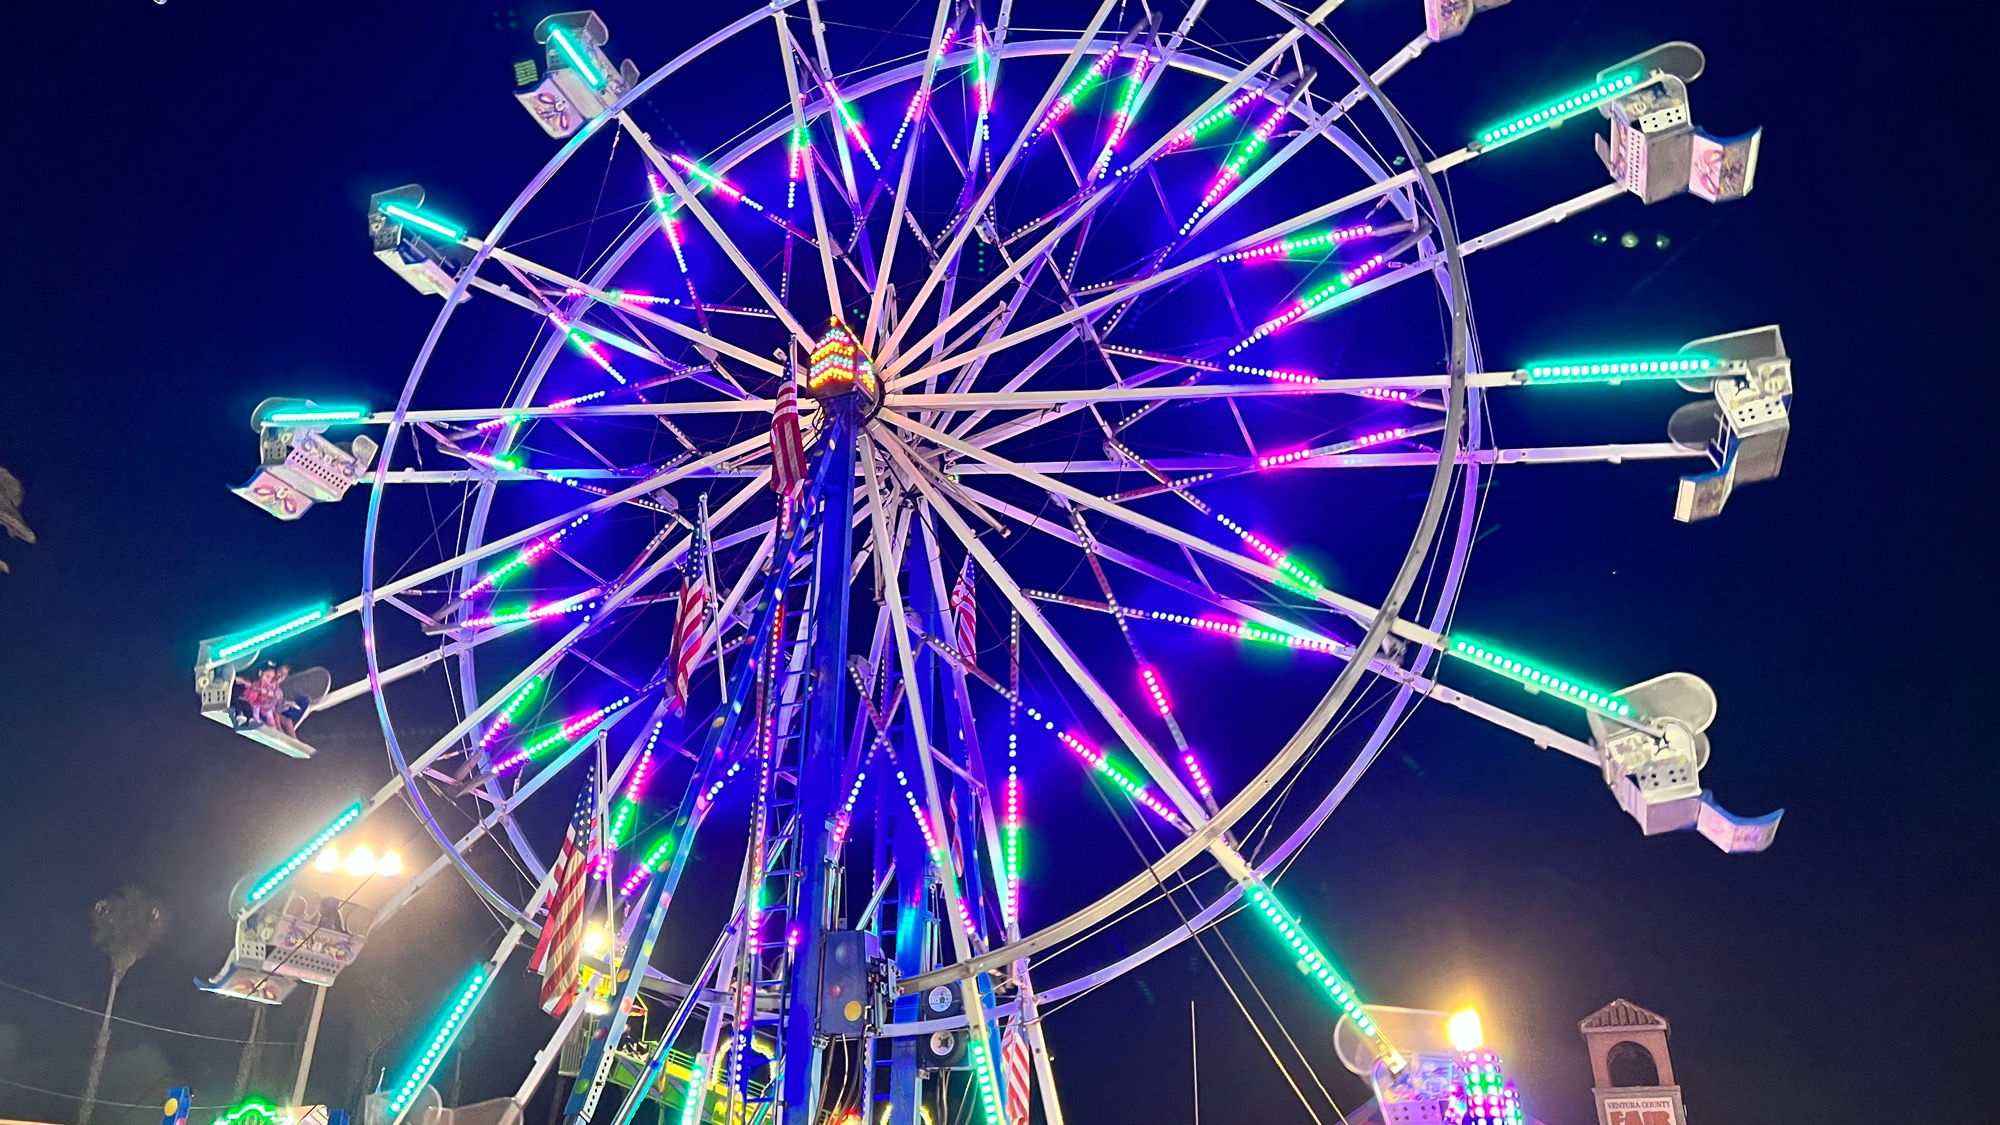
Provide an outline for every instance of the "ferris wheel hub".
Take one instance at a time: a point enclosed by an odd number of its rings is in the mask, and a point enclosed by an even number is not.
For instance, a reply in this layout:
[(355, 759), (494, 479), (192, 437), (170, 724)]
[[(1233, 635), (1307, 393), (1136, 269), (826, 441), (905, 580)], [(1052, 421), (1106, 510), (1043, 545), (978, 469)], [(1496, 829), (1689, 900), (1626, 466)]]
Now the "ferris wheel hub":
[(836, 318), (814, 344), (803, 390), (808, 397), (822, 401), (841, 400), (858, 394), (870, 402), (880, 398), (880, 384), (875, 366), (852, 331)]

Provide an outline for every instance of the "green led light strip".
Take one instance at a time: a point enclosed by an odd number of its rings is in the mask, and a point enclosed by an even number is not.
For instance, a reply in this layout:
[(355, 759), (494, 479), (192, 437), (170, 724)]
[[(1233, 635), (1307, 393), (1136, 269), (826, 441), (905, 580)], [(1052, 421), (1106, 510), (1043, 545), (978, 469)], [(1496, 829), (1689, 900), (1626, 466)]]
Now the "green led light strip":
[(1450, 652), (1454, 655), (1521, 683), (1533, 689), (1551, 692), (1569, 701), (1612, 717), (1625, 718), (1632, 716), (1631, 706), (1618, 697), (1590, 689), (1566, 678), (1546, 671), (1469, 641), (1453, 639)]
[(696, 1125), (702, 1118), (702, 1112), (708, 1095), (706, 1066), (697, 1062), (691, 1070), (684, 1098), (680, 1120), (681, 1125)]
[(622, 845), (624, 832), (629, 825), (637, 805), (628, 797), (621, 797), (610, 830), (607, 834), (607, 841), (612, 848)]
[(1593, 86), (1552, 102), (1480, 133), (1478, 143), (1488, 147), (1510, 142), (1596, 105), (1637, 85), (1640, 78), (1638, 70), (1627, 70), (1611, 76)]
[(246, 897), (246, 906), (254, 906), (266, 898), (316, 855), (325, 845), (363, 814), (363, 804), (357, 802), (350, 806), (309, 842), (256, 884)]
[(974, 1034), (969, 1044), (974, 1060), (974, 1072), (980, 1096), (982, 1115), (987, 1125), (1005, 1125), (1002, 1113), (997, 1077), (984, 1038)]
[(1695, 354), (1682, 354), (1668, 357), (1636, 357), (1617, 359), (1558, 360), (1532, 364), (1523, 369), (1524, 382), (1589, 382), (1600, 381), (1692, 378), (1715, 373), (1721, 362), (1714, 356)]

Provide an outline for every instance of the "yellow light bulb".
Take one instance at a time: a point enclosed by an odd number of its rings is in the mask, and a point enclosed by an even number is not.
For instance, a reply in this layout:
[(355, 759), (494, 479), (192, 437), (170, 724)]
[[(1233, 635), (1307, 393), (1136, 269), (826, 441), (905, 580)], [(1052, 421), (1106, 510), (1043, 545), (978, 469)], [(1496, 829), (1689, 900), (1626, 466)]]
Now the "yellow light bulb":
[(340, 869), (341, 858), (336, 848), (329, 845), (319, 852), (314, 862), (315, 869), (326, 874), (336, 872)]
[(587, 930), (583, 938), (582, 946), (585, 953), (592, 956), (602, 955), (608, 946), (609, 938), (605, 931), (600, 928), (594, 927)]
[(387, 850), (376, 864), (376, 874), (386, 877), (395, 877), (401, 875), (403, 871), (403, 863), (399, 853)]
[(357, 877), (365, 877), (374, 873), (376, 866), (376, 860), (371, 850), (366, 845), (357, 845), (349, 852), (343, 865), (343, 870), (349, 875)]
[(1454, 1048), (1462, 1052), (1474, 1050), (1484, 1043), (1483, 1028), (1478, 1013), (1472, 1009), (1466, 1009), (1450, 1015), (1447, 1026), (1448, 1034)]

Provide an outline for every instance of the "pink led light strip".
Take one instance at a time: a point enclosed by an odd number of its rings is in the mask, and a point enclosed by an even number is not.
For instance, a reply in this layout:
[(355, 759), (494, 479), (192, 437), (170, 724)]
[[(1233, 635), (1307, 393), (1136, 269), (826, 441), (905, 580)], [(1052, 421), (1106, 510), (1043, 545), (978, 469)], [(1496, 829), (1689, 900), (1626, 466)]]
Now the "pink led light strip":
[(457, 596), (463, 601), (494, 588), (500, 582), (517, 570), (534, 564), (551, 552), (557, 544), (571, 532), (590, 519), (591, 513), (586, 512), (550, 534), (531, 543), (506, 563), (487, 574)]
[[(1294, 581), (1308, 587), (1316, 588), (1321, 584), (1309, 572), (1289, 561), (1288, 556), (1222, 512), (1214, 508), (1187, 491), (1189, 486), (1211, 480), (1239, 474), (1245, 470), (1205, 472), (1182, 478), (1170, 480), (1123, 444), (1111, 442), (1109, 448), (1126, 456), (1155, 478), (1158, 484), (1148, 488), (1119, 494), (1120, 498), (1169, 492), (1178, 496), (1199, 512), (1213, 518)], [(1087, 533), (1079, 526), (1079, 536), (1087, 541)]]
[(1147, 787), (1128, 777), (1111, 765), (1100, 752), (1067, 730), (1059, 730), (1051, 719), (1015, 691), (1003, 685), (974, 664), (968, 657), (949, 644), (919, 631), (926, 644), (956, 664), (968, 674), (1026, 712), (1096, 772), (1110, 780), (1134, 801), (1186, 831), (1187, 826), (1177, 813), (1156, 798)]
[[(612, 490), (572, 478), (562, 477), (522, 464), (516, 460), (470, 450), (458, 450), (459, 455), (472, 462), (505, 471), (518, 473), (539, 480), (581, 490), (601, 497), (612, 495)], [(663, 514), (672, 515), (671, 511), (655, 501), (640, 497), (631, 497), (624, 502)], [(693, 454), (685, 451), (651, 468), (652, 473), (664, 470), (689, 459)]]
[(684, 276), (689, 272), (677, 222), (674, 215), (675, 207), (669, 199), (667, 185), (656, 173), (648, 171), (647, 178), (654, 206), (660, 217), (661, 230), (673, 253), (680, 271)]
[(1257, 262), (1285, 257), (1297, 251), (1322, 248), (1373, 236), (1378, 232), (1372, 223), (1330, 230), (1317, 235), (1280, 240), (1221, 256), (1218, 262)]
[(627, 695), (595, 711), (568, 720), (557, 730), (545, 735), (518, 749), (493, 765), (492, 772), (496, 777), (522, 765), (538, 754), (559, 742), (567, 741), (630, 703), (632, 697)]
[[(909, 128), (927, 108), (930, 92), (920, 83), (918, 89), (913, 92), (898, 130), (892, 143), (892, 151), (898, 150)], [(932, 75), (934, 84), (937, 69), (955, 41), (957, 30), (955, 26), (946, 29), (932, 60)]]
[(1113, 154), (1121, 145), (1134, 115), (1134, 105), (1153, 61), (1149, 49), (1142, 49), (1127, 79), (1120, 103), (1113, 116), (1104, 145), (1092, 167), (1092, 180), (1099, 178), (1108, 167)]
[[(1054, 732), (1055, 737), (1100, 775), (1111, 781), (1136, 802), (1175, 826), (1186, 829), (1186, 825), (1179, 815), (1153, 795), (1147, 787), (1128, 777), (1111, 765), (1102, 753), (1066, 730), (1057, 730), (1043, 720)], [(1040, 712), (1031, 706), (1026, 706), (1031, 718), (1042, 719)]]
[(544, 678), (538, 675), (532, 678), (520, 688), (504, 706), (501, 713), (482, 735), (477, 748), (487, 750), (512, 724), (517, 714), (540, 689)]
[(1325, 446), (1299, 449), (1285, 453), (1260, 457), (1257, 462), (1258, 469), (1267, 469), (1296, 463), (1311, 458), (1354, 450), (1401, 439), (1409, 435), (1410, 427), (1399, 426), (1365, 434), (1350, 440)]
[[(1235, 363), (1230, 363), (1225, 367), (1230, 372), (1264, 377), (1279, 381), (1307, 385), (1313, 385), (1333, 381), (1307, 372), (1267, 368)], [(1374, 387), (1363, 387), (1349, 392), (1357, 395), (1382, 401), (1406, 403), (1414, 401), (1420, 397), (1421, 391)]]
[(1006, 880), (1003, 898), (1006, 920), (1017, 932), (1020, 915), (1020, 874), (1019, 841), (1023, 825), (1023, 796), (1018, 765), (1018, 750), (1020, 615), (1017, 611), (1010, 614), (1009, 667), (1011, 697), (1008, 701), (1008, 757), (1003, 828), (1003, 841)]
[(1106, 73), (1119, 54), (1115, 50), (1102, 53), (1083, 75), (1079, 76), (1048, 111), (1034, 129), (1029, 144), (1039, 138), (1067, 118), (1075, 109), (1079, 98)]
[(1229, 350), (1228, 355), (1232, 357), (1256, 342), (1299, 321), (1336, 296), (1352, 288), (1355, 284), (1379, 270), (1387, 261), (1386, 255), (1377, 254), (1341, 274), (1336, 280), (1296, 303), (1285, 312), (1261, 324), (1247, 337)]
[(1047, 591), (1024, 588), (1023, 595), (1032, 599), (1105, 612), (1114, 612), (1130, 618), (1178, 624), (1215, 635), (1263, 643), (1271, 643), (1298, 650), (1345, 656), (1353, 655), (1351, 646), (1314, 637), (1285, 633), (1277, 630), (1240, 621), (1235, 622), (1172, 612), (1119, 607), (1114, 611), (1108, 604)]
[(1188, 128), (1170, 139), (1161, 149), (1160, 156), (1172, 155), (1190, 147), (1202, 132), (1226, 118), (1234, 117), (1244, 107), (1264, 96), (1264, 90), (1241, 91), (1228, 101), (1205, 115)]
[[(1118, 598), (1099, 558), (1095, 539), (1081, 510), (1071, 507), (1070, 518), (1087, 562), (1117, 626), (1139, 671), (1140, 678), (1156, 711), (1164, 722), (1175, 746), (1182, 754), (1184, 761), (1193, 761), (1193, 752), (1174, 714), (1160, 674), (1148, 661), (1138, 641), (1127, 624), (1125, 615), (1119, 612)], [(1200, 778), (1198, 764), (1190, 773), (1192, 778)], [(1199, 510), (1202, 505), (1189, 499)]]
[(589, 590), (559, 600), (537, 604), (519, 610), (495, 612), (469, 617), (459, 623), (461, 628), (483, 628), (498, 625), (540, 620), (590, 609), (596, 607), (601, 589), (594, 587)]
[[(1181, 759), (1190, 779), (1203, 799), (1212, 803), (1213, 793), (1205, 773), (1193, 749), (1187, 745), (1177, 722), (1162, 678), (1158, 670), (1149, 664), (1140, 664), (1140, 678), (1156, 711), (1169, 724), (1181, 753)], [(1118, 618), (1122, 629), (1124, 617), (1121, 613)]]
[[(956, 887), (956, 877), (950, 853), (940, 841), (938, 834), (917, 798), (906, 772), (898, 769), (896, 776), (907, 803), (934, 860), (938, 865), (944, 877), (952, 879)], [(956, 900), (959, 916), (969, 936), (977, 936), (981, 932), (971, 915), (964, 895), (960, 893), (951, 896)]]
[[(620, 842), (625, 826), (638, 815), (637, 810), (647, 782), (653, 771), (653, 754), (665, 722), (662, 718), (656, 722), (628, 780), (624, 796), (618, 808), (608, 835), (613, 848)], [(607, 848), (599, 859), (596, 874), (599, 879), (609, 878), (611, 849)], [(645, 872), (642, 864), (636, 864), (627, 878), (628, 885), (636, 878), (643, 879)]]
[(853, 808), (863, 789), (868, 776), (864, 769), (858, 772), (855, 780), (836, 818), (832, 834), (832, 847), (837, 850), (844, 844), (847, 834), (851, 827)]
[(1274, 109), (1255, 127), (1251, 137), (1219, 171), (1198, 205), (1180, 227), (1178, 233), (1183, 236), (1187, 235), (1199, 220), (1239, 182), (1243, 171), (1256, 156), (1262, 152), (1288, 112), (1288, 106), (1281, 105)]
[(872, 151), (863, 123), (850, 103), (840, 96), (830, 80), (826, 85), (826, 90), (833, 105), (837, 123), (847, 137), (859, 147), (873, 169), (878, 172), (882, 170), (879, 161)]
[(744, 204), (759, 212), (763, 211), (764, 207), (732, 184), (703, 167), (684, 155), (677, 153), (668, 154), (669, 160), (689, 175), (730, 201)]
[(576, 328), (572, 322), (556, 312), (550, 312), (545, 315), (579, 350), (613, 378), (621, 386), (628, 386), (628, 381), (615, 367), (604, 353), (602, 347), (582, 329)]

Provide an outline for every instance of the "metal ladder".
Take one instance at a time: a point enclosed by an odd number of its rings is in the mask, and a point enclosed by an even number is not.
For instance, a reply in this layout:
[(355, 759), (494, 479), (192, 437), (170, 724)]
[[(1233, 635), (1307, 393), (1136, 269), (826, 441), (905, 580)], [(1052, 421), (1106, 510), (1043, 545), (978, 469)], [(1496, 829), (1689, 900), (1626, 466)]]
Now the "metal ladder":
[[(739, 991), (734, 1031), (736, 1042), (734, 1065), (738, 1067), (760, 1039), (780, 1045), (789, 997), (791, 934), (800, 864), (797, 852), (797, 769), (805, 733), (803, 718), (809, 698), (809, 654), (813, 633), (810, 567), (792, 574), (794, 560), (787, 559), (775, 569), (770, 583), (780, 601), (773, 628), (777, 636), (758, 646), (758, 656), (771, 662), (772, 671), (761, 678), (757, 722), (747, 754), (756, 769), (753, 849), (761, 836), (763, 862), (752, 870), (756, 900), (760, 905), (758, 926), (740, 946), (736, 977), (738, 989), (749, 989), (748, 1005)], [(741, 1102), (761, 1107), (758, 1116), (766, 1118), (780, 1088), (773, 1074), (760, 1096), (740, 1089)]]

